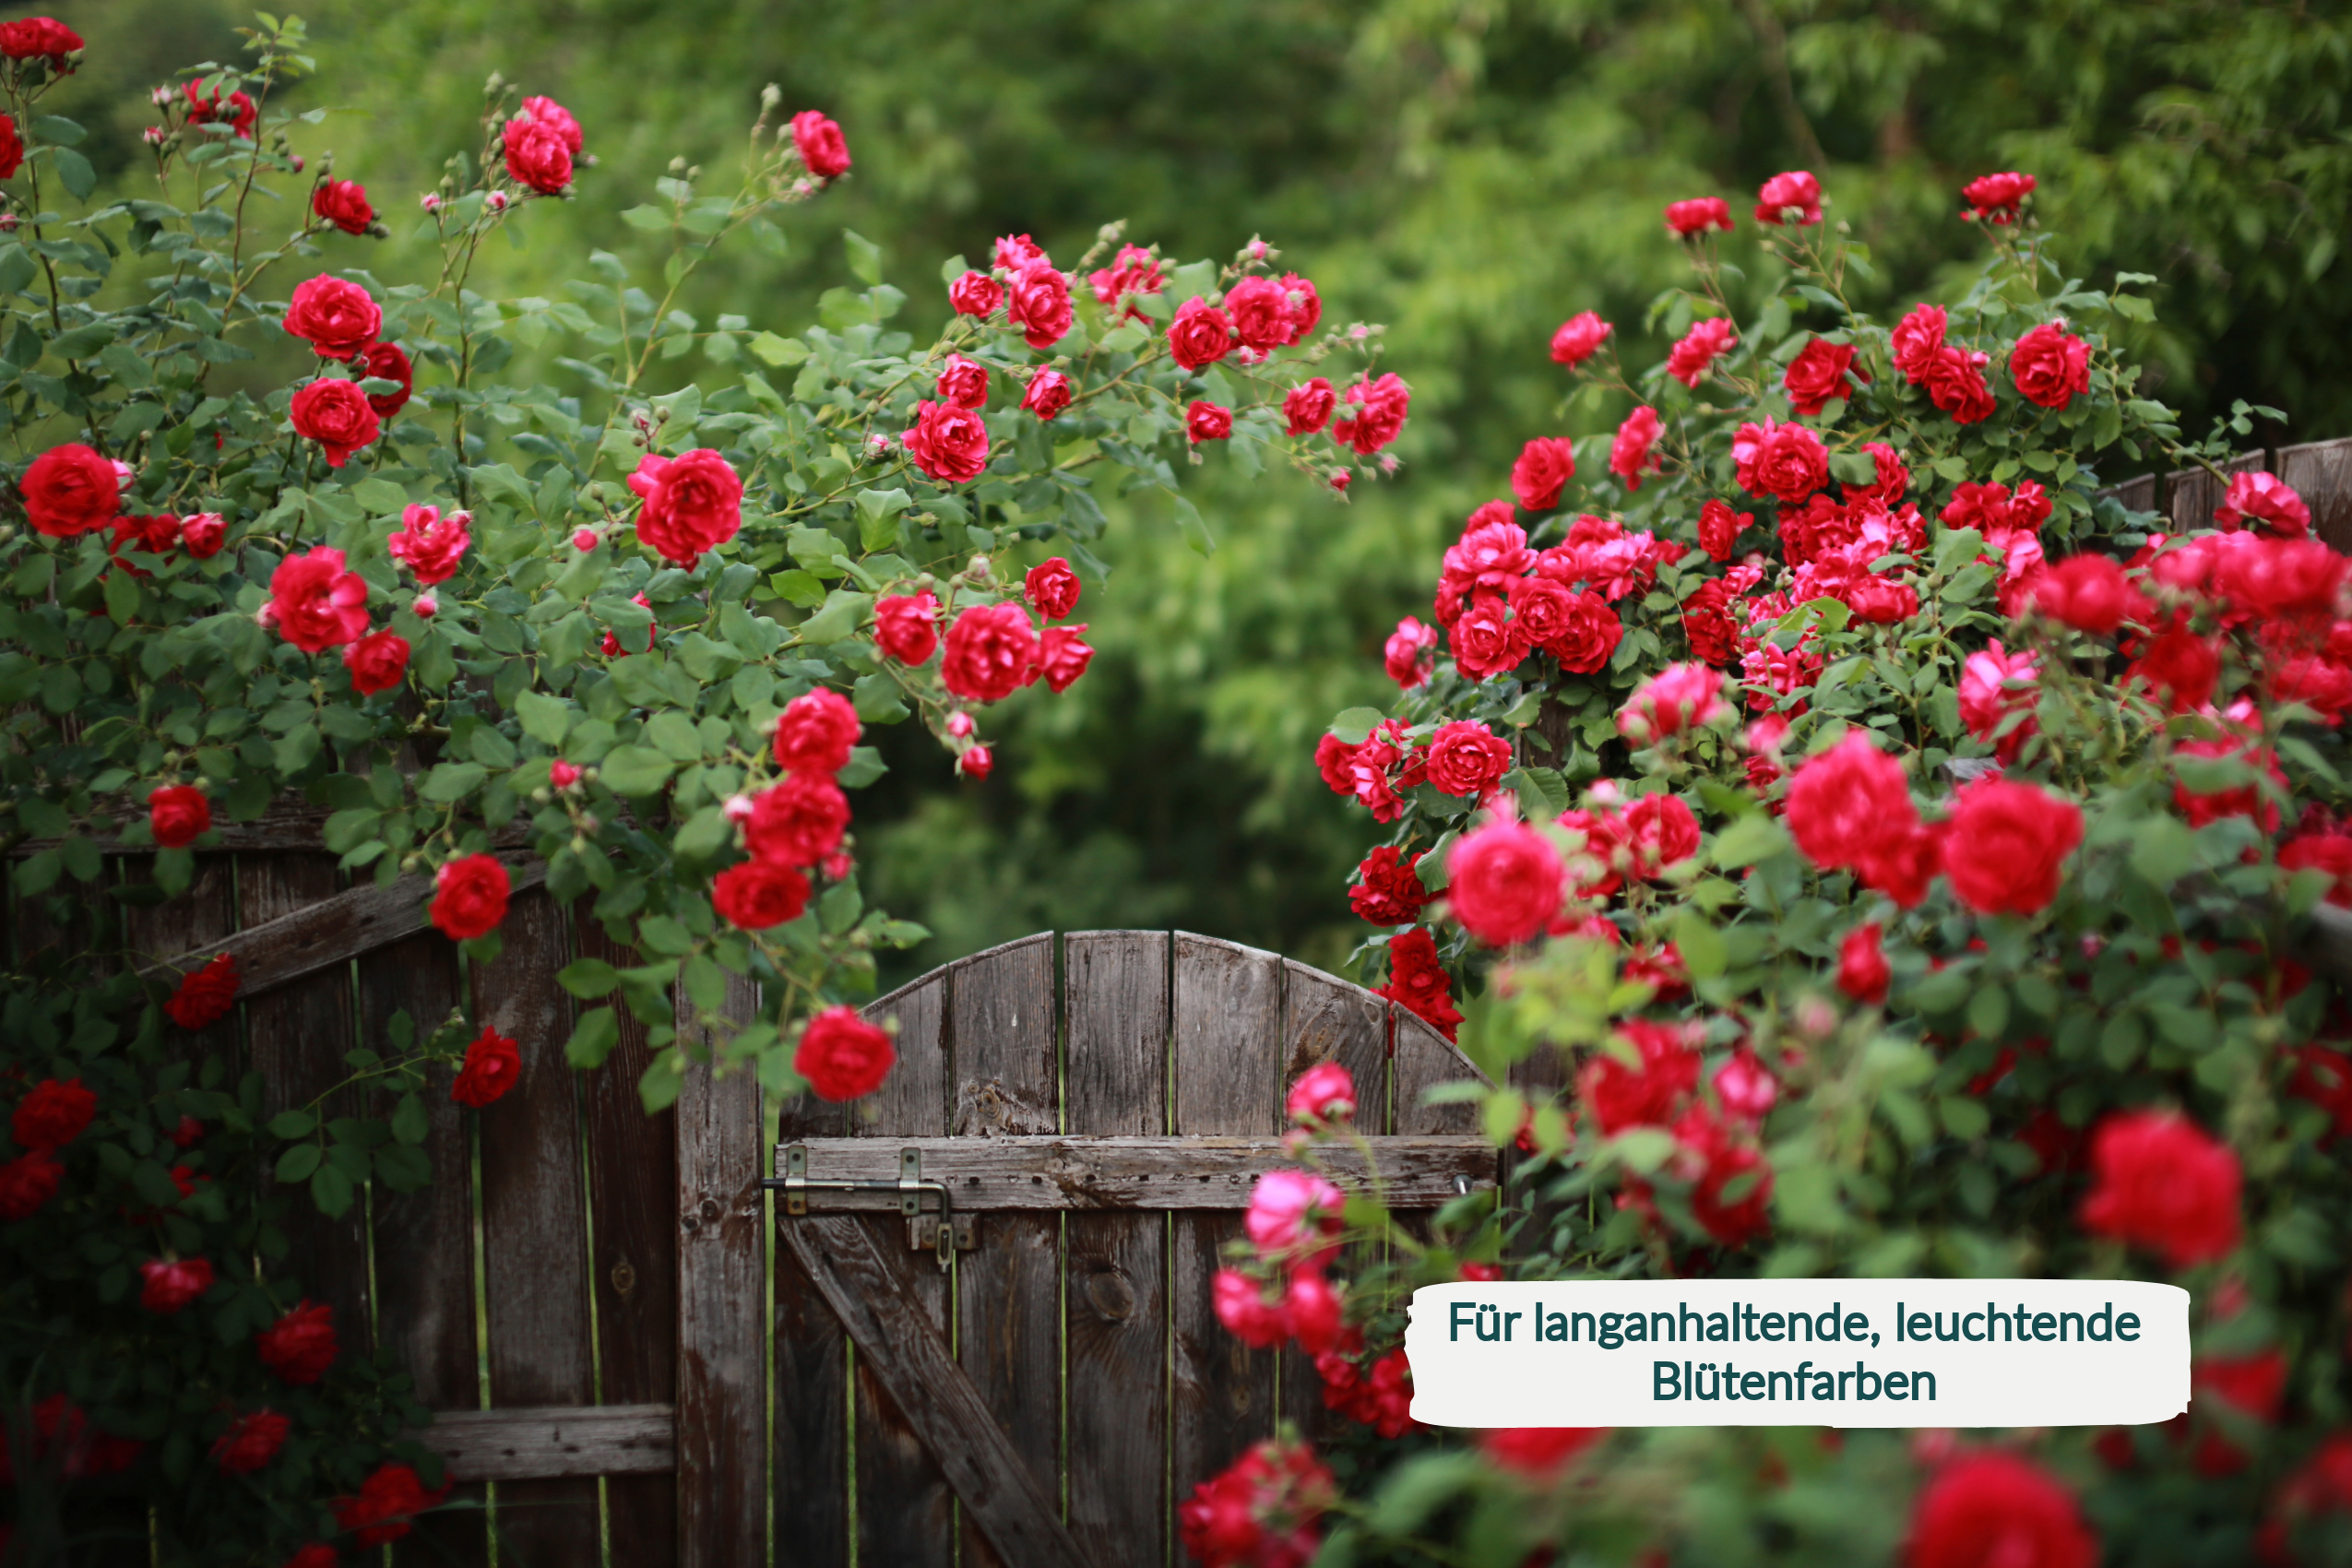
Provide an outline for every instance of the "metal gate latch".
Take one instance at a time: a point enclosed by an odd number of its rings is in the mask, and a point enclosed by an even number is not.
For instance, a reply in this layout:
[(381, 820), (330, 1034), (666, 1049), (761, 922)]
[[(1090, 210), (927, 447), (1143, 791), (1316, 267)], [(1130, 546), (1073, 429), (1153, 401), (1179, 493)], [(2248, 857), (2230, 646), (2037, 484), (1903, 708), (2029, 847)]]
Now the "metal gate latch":
[[(785, 1172), (781, 1178), (762, 1178), (761, 1186), (783, 1191), (785, 1217), (796, 1218), (809, 1215), (811, 1194), (896, 1194), (897, 1211), (906, 1220), (909, 1249), (934, 1252), (941, 1270), (948, 1269), (953, 1252), (972, 1250), (978, 1244), (972, 1215), (955, 1213), (949, 1188), (942, 1182), (924, 1179), (920, 1149), (901, 1149), (897, 1180), (831, 1180), (809, 1178), (807, 1146), (794, 1143), (783, 1149)], [(830, 1212), (848, 1212), (869, 1207), (868, 1204), (848, 1203)]]

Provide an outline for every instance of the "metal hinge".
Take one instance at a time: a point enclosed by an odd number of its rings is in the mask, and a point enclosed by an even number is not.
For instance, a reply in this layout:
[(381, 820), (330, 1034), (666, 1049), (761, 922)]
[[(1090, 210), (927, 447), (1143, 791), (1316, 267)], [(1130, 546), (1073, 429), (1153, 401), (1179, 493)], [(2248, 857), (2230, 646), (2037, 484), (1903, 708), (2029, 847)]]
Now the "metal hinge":
[(973, 1216), (955, 1213), (950, 1193), (944, 1182), (924, 1179), (920, 1149), (901, 1149), (897, 1180), (812, 1180), (808, 1173), (808, 1149), (798, 1143), (784, 1148), (784, 1176), (762, 1180), (762, 1186), (782, 1189), (786, 1218), (807, 1217), (811, 1194), (841, 1193), (896, 1193), (899, 1214), (905, 1218), (909, 1250), (934, 1252), (941, 1270), (948, 1268), (954, 1252), (973, 1250), (978, 1243)]

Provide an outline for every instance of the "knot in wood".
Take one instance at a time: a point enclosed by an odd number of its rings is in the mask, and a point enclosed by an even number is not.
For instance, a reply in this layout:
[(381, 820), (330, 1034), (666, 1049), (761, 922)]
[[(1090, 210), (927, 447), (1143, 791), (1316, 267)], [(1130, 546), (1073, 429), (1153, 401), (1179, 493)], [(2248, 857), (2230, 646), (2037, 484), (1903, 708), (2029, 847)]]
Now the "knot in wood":
[(1109, 1268), (1096, 1273), (1087, 1282), (1087, 1299), (1098, 1314), (1107, 1322), (1123, 1322), (1133, 1315), (1136, 1303), (1135, 1292), (1130, 1281), (1116, 1268)]
[(630, 1262), (624, 1256), (615, 1264), (609, 1276), (612, 1286), (616, 1292), (624, 1298), (630, 1294), (636, 1282), (636, 1275)]

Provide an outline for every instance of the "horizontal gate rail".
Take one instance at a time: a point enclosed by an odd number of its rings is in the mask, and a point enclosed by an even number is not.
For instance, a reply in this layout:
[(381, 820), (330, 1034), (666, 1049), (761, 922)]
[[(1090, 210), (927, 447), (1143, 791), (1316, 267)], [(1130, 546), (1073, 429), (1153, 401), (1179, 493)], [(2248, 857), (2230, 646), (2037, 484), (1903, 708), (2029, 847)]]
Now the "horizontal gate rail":
[(464, 1482), (670, 1472), (675, 1470), (675, 1406), (664, 1403), (585, 1407), (546, 1407), (436, 1412), (431, 1426), (403, 1435), (442, 1455), (452, 1480)]

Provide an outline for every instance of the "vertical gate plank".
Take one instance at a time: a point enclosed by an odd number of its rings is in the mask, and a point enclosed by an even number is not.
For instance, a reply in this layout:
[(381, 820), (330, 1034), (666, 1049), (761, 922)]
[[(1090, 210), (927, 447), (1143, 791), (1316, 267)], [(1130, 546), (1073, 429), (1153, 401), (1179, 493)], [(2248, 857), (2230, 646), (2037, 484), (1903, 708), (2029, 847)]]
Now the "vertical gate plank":
[[(1166, 1221), (1161, 1215), (1075, 1213), (1065, 1217), (1068, 1270), (1066, 1291), (1068, 1504), (1072, 1532), (1096, 1563), (1163, 1562), (1170, 1508), (1162, 1491), (1168, 1448)], [(1166, 1132), (1169, 1026), (1169, 937), (1158, 932), (1072, 932), (1063, 938), (1066, 1130), (1070, 1134), (1156, 1135)]]
[[(956, 1553), (954, 1496), (944, 1475), (871, 1369), (860, 1362), (856, 1374), (855, 1453), (857, 1546), (861, 1562), (906, 1564), (909, 1568), (948, 1568)], [(873, 1120), (852, 1126), (853, 1136), (944, 1135), (948, 1130), (953, 1042), (948, 1033), (953, 971), (936, 972), (897, 997), (897, 1063), (882, 1088), (869, 1102)], [(948, 1281), (928, 1258), (909, 1253), (901, 1218), (858, 1218), (944, 1339), (948, 1332)], [(877, 1013), (894, 1010), (890, 998), (872, 1009)], [(789, 1518), (779, 1503), (779, 1531)]]
[[(1401, 1135), (1476, 1134), (1481, 1128), (1479, 1108), (1468, 1103), (1424, 1104), (1426, 1092), (1439, 1084), (1482, 1078), (1481, 1075), (1444, 1036), (1406, 1007), (1391, 1004), (1394, 1025), (1395, 1131)], [(1558, 1052), (1538, 1052), (1552, 1073), (1560, 1072)]]
[[(339, 966), (246, 1003), (247, 1064), (264, 1076), (267, 1112), (304, 1106), (348, 1076), (344, 1057), (352, 1048), (350, 971)], [(363, 1193), (339, 1219), (321, 1214), (305, 1192), (291, 1193), (285, 1225), (291, 1253), (273, 1272), (291, 1272), (308, 1297), (332, 1305), (339, 1341), (346, 1352), (365, 1356), (372, 1351), (366, 1200)], [(300, 909), (339, 892), (336, 856), (284, 852), (243, 854), (238, 861), (239, 924), (245, 928)], [(346, 1089), (319, 1106), (323, 1119), (362, 1114), (361, 1097)]]
[[(676, 1111), (678, 1219), (677, 1414), (678, 1561), (687, 1568), (725, 1568), (765, 1561), (766, 1547), (764, 1466), (766, 1384), (759, 1305), (763, 1285), (760, 1095), (756, 1080), (742, 1063), (722, 1076), (699, 1063), (689, 1068)], [(758, 993), (753, 981), (730, 976), (723, 1011), (730, 1021), (745, 1022), (757, 1014)], [(680, 995), (680, 1016), (691, 1005)]]
[[(1172, 1024), (1174, 1075), (1172, 1131), (1177, 1134), (1273, 1134), (1280, 1129), (1283, 1053), (1283, 961), (1276, 955), (1182, 932), (1173, 937)], [(1173, 1370), (1172, 1503), (1181, 1504), (1195, 1488), (1274, 1430), (1276, 1358), (1271, 1351), (1251, 1350), (1225, 1331), (1215, 1317), (1211, 1287), (1221, 1244), (1243, 1234), (1239, 1215), (1178, 1214), (1172, 1218), (1171, 1289)]]
[[(956, 1284), (959, 1361), (1046, 1495), (1060, 1499), (1061, 1373), (1060, 1215), (990, 1215), (982, 1244), (958, 1259)], [(1005, 944), (956, 963), (950, 989), (956, 1093), (953, 1134), (970, 1137), (1059, 1132), (1054, 939), (1050, 932)], [(992, 1566), (1001, 1559), (968, 1512), (962, 1526), (963, 1562)]]
[(2298, 492), (2310, 508), (2313, 533), (2338, 552), (2352, 553), (2352, 437), (2281, 448), (2275, 455), (2276, 475)]
[[(187, 892), (159, 906), (124, 908), (126, 944), (142, 960), (171, 957), (232, 934), (238, 926), (232, 857), (224, 854), (198, 854)], [(166, 1051), (172, 1057), (201, 1064), (207, 1057), (218, 1057), (228, 1075), (224, 1086), (233, 1090), (237, 1067), (238, 1021), (234, 1012), (206, 1029), (191, 1033), (165, 1019)], [(126, 884), (148, 883), (153, 879), (151, 856), (125, 857), (121, 875)]]
[[(455, 1073), (443, 1066), (432, 1070), (422, 1096), (430, 1129), (422, 1147), (433, 1167), (433, 1184), (411, 1194), (377, 1190), (373, 1217), (379, 1339), (415, 1379), (419, 1401), (435, 1410), (475, 1409), (481, 1403), (473, 1262), (472, 1163), (463, 1109), (448, 1097)], [(462, 978), (457, 947), (435, 931), (416, 934), (357, 959), (359, 1039), (369, 1049), (386, 1050), (386, 1027), (393, 1013), (406, 1010), (421, 1040), (436, 1029), (461, 1002)], [(395, 1562), (406, 1565), (480, 1564), (488, 1562), (487, 1515), (479, 1510), (432, 1515), (393, 1548)], [(487, 1494), (479, 1484), (460, 1487), (452, 1497), (479, 1503)]]
[[(542, 889), (516, 897), (502, 928), (503, 955), (474, 971), (475, 1016), (520, 1042), (521, 1077), (505, 1097), (480, 1111), (491, 1389), (495, 1406), (587, 1405), (594, 1398), (579, 1119), (573, 1074), (562, 1053), (572, 1023), (569, 1001), (553, 978), (568, 960), (568, 934), (563, 911)], [(510, 1551), (528, 1568), (547, 1568), (597, 1561), (600, 1532), (597, 1481), (581, 1478), (500, 1482), (496, 1520), (502, 1562)]]
[[(812, 1568), (847, 1568), (849, 1560), (849, 1455), (846, 1334), (790, 1247), (778, 1242), (773, 1249), (777, 1270), (772, 1384), (775, 1435), (773, 1515), (778, 1538), (776, 1561)], [(778, 1141), (848, 1134), (847, 1109), (805, 1094), (785, 1104), (779, 1116)], [(900, 992), (864, 1010), (871, 1022), (907, 1015), (908, 994)], [(918, 981), (916, 991), (932, 1004), (930, 1035), (936, 1039), (939, 980)], [(795, 1223), (785, 1216), (780, 1198), (772, 1205), (778, 1227)]]
[[(591, 1281), (601, 1400), (608, 1404), (673, 1403), (677, 1398), (678, 1326), (678, 1251), (667, 1175), (678, 1168), (678, 1124), (676, 1111), (647, 1116), (637, 1086), (651, 1059), (645, 1025), (622, 1007), (619, 1040), (605, 1063), (585, 1079), (593, 1261)], [(605, 1479), (606, 1533), (613, 1562), (656, 1568), (675, 1562), (680, 1552), (675, 1475), (610, 1476)], [(628, 968), (645, 961), (636, 950), (612, 942), (583, 899), (573, 911), (579, 955)]]

